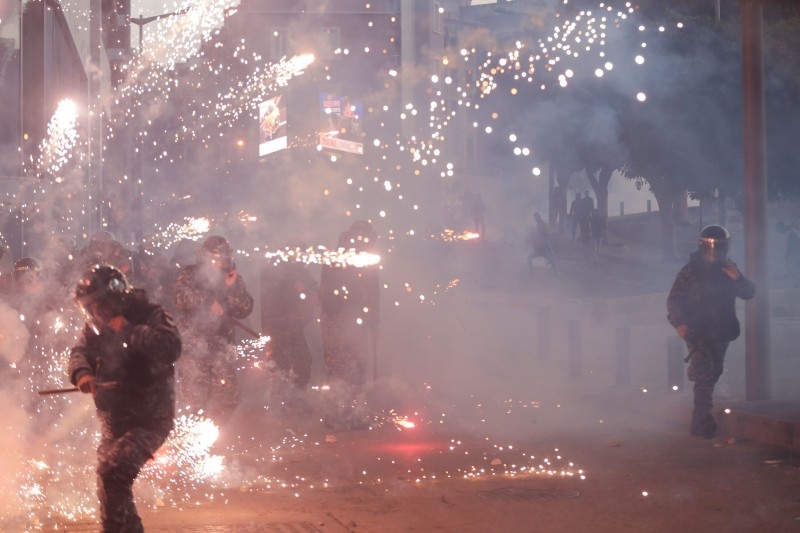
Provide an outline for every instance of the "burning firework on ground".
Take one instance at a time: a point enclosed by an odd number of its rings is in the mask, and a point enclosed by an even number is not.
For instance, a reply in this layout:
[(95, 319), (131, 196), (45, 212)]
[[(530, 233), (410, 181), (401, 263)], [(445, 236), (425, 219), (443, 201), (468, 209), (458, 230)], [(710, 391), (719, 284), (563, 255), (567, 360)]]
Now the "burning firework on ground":
[(219, 428), (212, 420), (199, 414), (182, 414), (175, 419), (175, 427), (167, 440), (152, 460), (145, 465), (138, 479), (140, 484), (147, 484), (159, 500), (164, 501), (173, 498), (181, 502), (185, 495), (195, 498), (198, 492), (202, 493), (203, 486), (224, 470), (224, 457), (209, 452), (219, 436)]

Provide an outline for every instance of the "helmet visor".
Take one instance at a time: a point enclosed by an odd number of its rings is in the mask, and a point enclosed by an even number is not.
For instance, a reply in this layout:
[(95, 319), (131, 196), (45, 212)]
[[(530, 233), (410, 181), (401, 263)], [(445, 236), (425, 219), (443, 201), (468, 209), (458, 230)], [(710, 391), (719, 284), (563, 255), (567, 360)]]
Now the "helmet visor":
[(229, 272), (233, 267), (233, 260), (231, 256), (226, 254), (210, 253), (206, 255), (208, 264), (216, 270), (219, 270), (225, 272)]
[(699, 248), (705, 261), (711, 263), (716, 263), (724, 261), (727, 257), (730, 245), (728, 239), (701, 238), (699, 244), (700, 244)]
[(80, 295), (75, 295), (74, 301), (79, 308), (87, 324), (98, 334), (103, 327), (112, 317), (122, 314), (122, 300), (125, 287), (124, 281), (115, 279), (110, 282), (110, 287), (105, 287), (88, 294)]
[(117, 307), (113, 305), (109, 300), (103, 299), (93, 299), (85, 303), (77, 302), (80, 310), (86, 322), (93, 330), (98, 335), (103, 327), (115, 316), (119, 314)]

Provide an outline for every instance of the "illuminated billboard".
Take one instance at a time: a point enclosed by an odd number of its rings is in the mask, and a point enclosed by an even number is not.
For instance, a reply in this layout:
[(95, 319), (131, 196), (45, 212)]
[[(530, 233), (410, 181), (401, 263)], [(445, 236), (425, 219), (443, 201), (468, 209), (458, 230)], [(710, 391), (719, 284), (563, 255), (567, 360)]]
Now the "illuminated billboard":
[(287, 148), (288, 144), (287, 124), (288, 124), (285, 101), (281, 93), (260, 103), (258, 115), (259, 125), (259, 156), (264, 156), (277, 151)]
[(364, 135), (362, 125), (363, 107), (362, 103), (349, 98), (320, 92), (320, 108), (322, 123), (319, 138), (319, 143), (323, 148), (362, 155), (364, 151), (363, 139)]

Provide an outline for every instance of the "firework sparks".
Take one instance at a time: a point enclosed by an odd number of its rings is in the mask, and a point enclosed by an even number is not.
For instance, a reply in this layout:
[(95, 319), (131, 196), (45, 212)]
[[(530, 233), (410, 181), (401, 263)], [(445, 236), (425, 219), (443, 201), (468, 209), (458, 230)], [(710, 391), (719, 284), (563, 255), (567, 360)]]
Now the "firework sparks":
[(195, 241), (200, 240), (203, 236), (209, 232), (211, 223), (210, 219), (206, 217), (196, 217), (198, 218), (186, 217), (183, 223), (171, 223), (165, 228), (156, 232), (155, 234), (149, 237), (151, 244), (156, 247), (163, 248), (168, 248), (172, 245), (184, 239)]
[(224, 470), (223, 457), (209, 452), (219, 436), (219, 428), (213, 421), (199, 414), (183, 414), (176, 418), (174, 428), (167, 441), (156, 454), (155, 458), (143, 468), (140, 478), (147, 482), (161, 493), (182, 492), (191, 489), (196, 489), (199, 485), (212, 479)]
[[(77, 105), (71, 100), (65, 99), (60, 102), (47, 127), (47, 138), (43, 140), (40, 146), (40, 155), (36, 165), (39, 174), (57, 176), (73, 158), (76, 152), (74, 149), (80, 139), (77, 131), (78, 111)], [(58, 176), (57, 180), (62, 179)]]
[(381, 259), (380, 254), (359, 251), (352, 249), (345, 249), (329, 250), (322, 246), (315, 248), (286, 248), (272, 252), (265, 252), (263, 256), (274, 265), (286, 262), (299, 262), (309, 265), (313, 264), (339, 266), (350, 266), (358, 268), (380, 265)]
[(448, 228), (438, 235), (431, 235), (431, 238), (441, 240), (445, 242), (462, 241), (476, 240), (480, 238), (480, 234), (476, 232), (467, 230), (458, 233), (454, 230)]
[(246, 340), (239, 343), (236, 347), (237, 360), (243, 364), (238, 369), (243, 370), (251, 366), (260, 369), (267, 367), (264, 362), (268, 349), (268, 344), (271, 337), (262, 335), (258, 339)]

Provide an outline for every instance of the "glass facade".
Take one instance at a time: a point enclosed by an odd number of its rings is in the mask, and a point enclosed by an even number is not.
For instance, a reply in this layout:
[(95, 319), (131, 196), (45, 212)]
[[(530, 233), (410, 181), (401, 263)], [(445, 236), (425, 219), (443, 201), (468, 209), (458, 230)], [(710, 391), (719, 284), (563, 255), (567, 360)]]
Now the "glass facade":
[(14, 0), (0, 3), (0, 103), (0, 171), (0, 191), (5, 197), (9, 180), (20, 175), (20, 159), (19, 154), (21, 113), (20, 96), (20, 15), (21, 1)]

